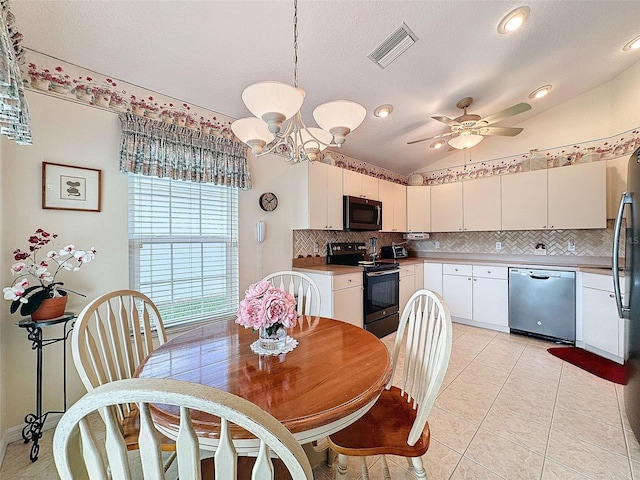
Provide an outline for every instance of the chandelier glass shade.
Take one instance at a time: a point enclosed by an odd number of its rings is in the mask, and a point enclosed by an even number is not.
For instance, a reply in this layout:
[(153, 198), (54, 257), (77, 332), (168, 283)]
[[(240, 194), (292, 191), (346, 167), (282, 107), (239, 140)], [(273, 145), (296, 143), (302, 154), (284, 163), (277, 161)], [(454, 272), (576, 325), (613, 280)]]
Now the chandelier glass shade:
[(328, 147), (340, 147), (344, 142), (346, 136), (360, 125), (366, 116), (366, 109), (361, 105), (351, 101), (343, 100), (331, 101), (320, 105), (313, 111), (313, 117), (320, 127), (307, 127), (302, 118), (300, 110), (306, 93), (298, 87), (297, 62), (297, 0), (294, 1), (294, 86), (279, 82), (267, 81), (256, 83), (246, 87), (242, 94), (242, 100), (254, 117), (242, 118), (232, 123), (231, 128), (236, 137), (250, 147), (254, 156), (275, 153), (283, 154), (290, 162), (315, 161), (318, 153)]
[(452, 147), (458, 149), (466, 149), (474, 147), (482, 141), (484, 137), (481, 135), (474, 133), (470, 130), (463, 130), (457, 135), (451, 138), (447, 143)]

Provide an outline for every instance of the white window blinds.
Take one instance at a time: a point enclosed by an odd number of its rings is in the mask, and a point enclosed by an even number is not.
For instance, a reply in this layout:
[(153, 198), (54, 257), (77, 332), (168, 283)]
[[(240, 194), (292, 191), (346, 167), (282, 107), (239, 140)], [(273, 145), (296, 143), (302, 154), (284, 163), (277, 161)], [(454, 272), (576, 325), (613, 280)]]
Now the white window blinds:
[(133, 174), (129, 174), (129, 223), (130, 287), (145, 293), (157, 305), (166, 327), (204, 320), (225, 319), (234, 316), (238, 305), (238, 248), (237, 237), (238, 189), (204, 183), (195, 183)]

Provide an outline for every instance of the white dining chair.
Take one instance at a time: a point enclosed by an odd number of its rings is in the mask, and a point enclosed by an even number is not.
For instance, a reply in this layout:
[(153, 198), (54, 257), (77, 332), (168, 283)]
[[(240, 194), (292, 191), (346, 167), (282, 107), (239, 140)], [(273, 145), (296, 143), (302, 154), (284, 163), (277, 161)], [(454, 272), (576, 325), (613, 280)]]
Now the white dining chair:
[(279, 271), (266, 276), (262, 281), (269, 281), (274, 287), (282, 289), (295, 297), (297, 302), (297, 315), (319, 315), (321, 302), (319, 289), (313, 279), (303, 273), (291, 271)]
[[(348, 455), (360, 457), (363, 478), (368, 478), (366, 456), (381, 455), (384, 479), (391, 479), (385, 455), (405, 456), (413, 467), (416, 478), (427, 479), (421, 456), (427, 452), (430, 441), (430, 432), (427, 420), (445, 375), (451, 354), (452, 332), (450, 312), (443, 298), (436, 293), (422, 289), (412, 295), (402, 313), (393, 349), (391, 379), (372, 408), (361, 418), (344, 429), (328, 437), (328, 447), (338, 454), (338, 465), (336, 471), (336, 479), (346, 479)], [(401, 358), (403, 363), (397, 386), (391, 386)]]
[[(90, 302), (80, 313), (75, 323), (72, 338), (72, 354), (75, 366), (86, 389), (90, 391), (104, 384), (119, 380), (132, 378), (136, 369), (155, 347), (166, 342), (166, 332), (159, 312), (156, 306), (146, 295), (134, 290), (118, 290), (103, 295)], [(123, 404), (117, 407), (119, 420), (123, 427), (128, 450), (136, 450), (139, 427), (138, 411), (135, 405)], [(172, 451), (176, 449), (173, 441), (166, 439), (162, 445), (163, 451)]]
[[(136, 467), (130, 462), (116, 411), (120, 404), (136, 404), (140, 413), (140, 462), (143, 479), (165, 479), (157, 430), (153, 417), (153, 403), (175, 406), (180, 425), (176, 433), (177, 468), (179, 478), (193, 480), (201, 478), (201, 460), (197, 433), (198, 421), (203, 421), (203, 413), (217, 417), (220, 424), (220, 442), (214, 454), (215, 479), (236, 479), (238, 458), (232, 432), (238, 433), (238, 426), (261, 441), (250, 479), (274, 479), (274, 469), (271, 455), (277, 456), (294, 480), (313, 479), (312, 470), (305, 452), (289, 431), (276, 419), (253, 403), (230, 393), (197, 384), (171, 379), (134, 379), (117, 381), (102, 385), (91, 391), (70, 407), (60, 420), (54, 433), (53, 450), (56, 467), (62, 480), (75, 480), (79, 478), (100, 479), (130, 479)], [(105, 424), (96, 426), (94, 412), (100, 412)], [(82, 447), (78, 443), (78, 436)]]

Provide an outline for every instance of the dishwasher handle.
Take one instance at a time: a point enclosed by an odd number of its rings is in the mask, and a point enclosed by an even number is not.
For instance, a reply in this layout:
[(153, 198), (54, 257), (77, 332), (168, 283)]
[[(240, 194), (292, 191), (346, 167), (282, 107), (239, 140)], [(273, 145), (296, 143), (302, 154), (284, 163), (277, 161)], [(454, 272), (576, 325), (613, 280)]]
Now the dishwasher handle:
[(547, 280), (551, 277), (547, 275), (543, 275), (531, 274), (528, 276), (533, 279), (540, 280)]

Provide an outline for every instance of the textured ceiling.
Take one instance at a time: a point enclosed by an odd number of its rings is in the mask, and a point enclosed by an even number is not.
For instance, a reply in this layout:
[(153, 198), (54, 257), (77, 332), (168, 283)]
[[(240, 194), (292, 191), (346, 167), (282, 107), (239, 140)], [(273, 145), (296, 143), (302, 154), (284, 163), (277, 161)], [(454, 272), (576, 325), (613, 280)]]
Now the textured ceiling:
[[(340, 153), (406, 174), (439, 160), (447, 153), (428, 149), (430, 141), (408, 146), (408, 141), (447, 132), (447, 126), (430, 118), (434, 115), (457, 117), (456, 101), (468, 95), (475, 99), (469, 112), (485, 116), (520, 102), (531, 102), (533, 110), (498, 123), (510, 127), (607, 81), (640, 60), (640, 51), (622, 52), (622, 46), (639, 33), (640, 1), (530, 0), (525, 3), (498, 0), (398, 1), (298, 0), (299, 49), (299, 85), (307, 91), (302, 113), (307, 124), (313, 124), (312, 108), (332, 99), (351, 99), (364, 105), (369, 113), (361, 126), (349, 136)], [(140, 1), (45, 1), (21, 0), (11, 3), (18, 29), (24, 34), (23, 46), (58, 58), (236, 118), (250, 115), (241, 101), (242, 90), (251, 83), (267, 79), (293, 83), (293, 1)], [(405, 21), (420, 40), (384, 70), (378, 67), (366, 56)], [(532, 8), (528, 21), (520, 31), (500, 36), (495, 29), (504, 15), (524, 3)], [(527, 94), (548, 82), (554, 85), (552, 93), (542, 100), (530, 101)], [(386, 102), (394, 105), (394, 113), (384, 120), (372, 116), (373, 109)]]

